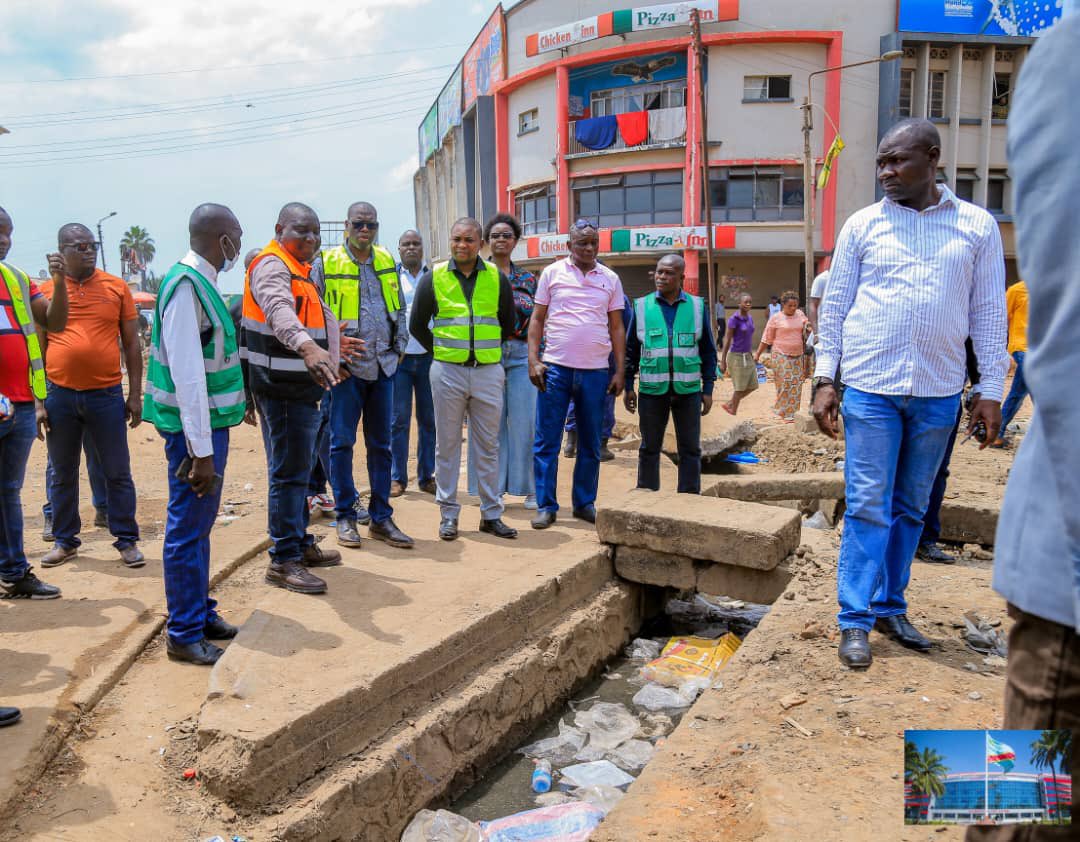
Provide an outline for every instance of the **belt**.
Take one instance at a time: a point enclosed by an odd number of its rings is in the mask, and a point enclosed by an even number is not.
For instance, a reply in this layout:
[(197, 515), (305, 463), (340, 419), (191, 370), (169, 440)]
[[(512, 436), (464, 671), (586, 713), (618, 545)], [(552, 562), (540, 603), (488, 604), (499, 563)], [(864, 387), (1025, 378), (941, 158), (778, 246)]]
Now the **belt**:
[(473, 357), (472, 359), (462, 363), (457, 364), (465, 367), (469, 367), (473, 368), (478, 367), (499, 364), (497, 363), (480, 363)]

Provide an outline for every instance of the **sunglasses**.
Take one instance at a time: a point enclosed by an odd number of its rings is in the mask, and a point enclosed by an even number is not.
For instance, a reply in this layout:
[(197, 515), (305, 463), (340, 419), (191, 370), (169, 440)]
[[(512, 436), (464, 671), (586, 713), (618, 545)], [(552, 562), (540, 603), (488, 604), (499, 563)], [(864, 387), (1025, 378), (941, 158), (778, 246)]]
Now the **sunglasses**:
[(360, 220), (350, 222), (352, 226), (355, 230), (378, 230), (379, 226), (379, 222), (372, 222)]
[(510, 232), (494, 232), (489, 235), (489, 240), (510, 239), (515, 239), (514, 233)]
[(77, 243), (65, 243), (64, 248), (72, 249), (82, 254), (93, 253), (97, 251), (98, 245), (96, 242), (79, 242)]

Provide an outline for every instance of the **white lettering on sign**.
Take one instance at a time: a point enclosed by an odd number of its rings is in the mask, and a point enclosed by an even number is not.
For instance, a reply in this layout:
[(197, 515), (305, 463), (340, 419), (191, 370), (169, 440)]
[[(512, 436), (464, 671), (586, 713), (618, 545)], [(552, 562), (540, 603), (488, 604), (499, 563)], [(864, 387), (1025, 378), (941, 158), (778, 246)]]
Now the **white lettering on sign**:
[(538, 238), (538, 251), (541, 256), (550, 256), (567, 254), (569, 251), (569, 239), (568, 235), (547, 235)]
[(593, 17), (585, 19), (538, 33), (537, 38), (537, 52), (551, 51), (586, 41), (595, 39), (599, 37), (599, 27), (598, 18)]
[(699, 9), (700, 20), (703, 24), (718, 21), (718, 0), (690, 0), (686, 2), (641, 7), (633, 10), (633, 18), (632, 27), (634, 31), (670, 27), (689, 24), (691, 9)]

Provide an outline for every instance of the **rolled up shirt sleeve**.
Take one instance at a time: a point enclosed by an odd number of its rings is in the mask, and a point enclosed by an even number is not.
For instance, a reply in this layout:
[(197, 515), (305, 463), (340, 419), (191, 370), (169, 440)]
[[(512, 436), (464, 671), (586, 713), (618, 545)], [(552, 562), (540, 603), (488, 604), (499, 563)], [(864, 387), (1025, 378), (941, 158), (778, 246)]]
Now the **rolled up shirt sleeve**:
[(1007, 349), (1008, 325), (1006, 312), (1005, 269), (1002, 242), (997, 224), (988, 217), (990, 223), (975, 253), (969, 308), (969, 333), (977, 360), (980, 377), (981, 395), (984, 399), (1001, 402), (1004, 391), (1004, 381), (1008, 371), (1009, 361)]
[(850, 220), (841, 230), (834, 253), (829, 275), (827, 295), (822, 299), (818, 316), (818, 341), (814, 376), (836, 379), (842, 353), (843, 324), (851, 308), (858, 290), (861, 270), (860, 249), (861, 233)]
[(196, 304), (195, 292), (188, 281), (179, 285), (162, 313), (161, 343), (175, 388), (181, 423), (190, 453), (195, 457), (205, 457), (213, 454), (212, 431), (199, 325), (200, 306)]

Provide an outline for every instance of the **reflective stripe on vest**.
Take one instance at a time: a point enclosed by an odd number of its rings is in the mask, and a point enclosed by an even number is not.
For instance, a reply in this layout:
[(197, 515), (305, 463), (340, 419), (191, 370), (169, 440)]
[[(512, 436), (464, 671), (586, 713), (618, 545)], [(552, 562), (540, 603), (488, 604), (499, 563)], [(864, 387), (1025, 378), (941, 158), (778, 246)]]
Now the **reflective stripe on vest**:
[(29, 278), (25, 273), (0, 261), (0, 271), (9, 295), (18, 325), (24, 336), (29, 361), (28, 376), (32, 392), (35, 398), (43, 401), (46, 396), (46, 380), (44, 364), (40, 343), (28, 303), (30, 299)]
[(471, 301), (466, 301), (460, 282), (445, 262), (433, 268), (432, 279), (436, 305), (432, 323), (434, 359), (444, 362), (461, 364), (469, 361), (470, 349), (479, 364), (498, 363), (501, 359), (502, 330), (498, 317), (500, 282), (499, 271), (493, 264), (485, 263), (477, 276)]
[[(326, 301), (338, 320), (349, 330), (359, 328), (361, 269), (343, 244), (322, 253)], [(381, 287), (383, 299), (388, 315), (392, 317), (401, 308), (398, 276), (396, 264), (391, 254), (380, 246), (372, 246), (373, 267)]]
[(163, 279), (156, 302), (144, 405), (144, 417), (162, 432), (174, 433), (183, 431), (174, 379), (161, 345), (161, 333), (165, 309), (183, 283), (190, 283), (199, 303), (211, 324), (211, 337), (202, 350), (211, 427), (217, 429), (235, 426), (242, 421), (246, 408), (245, 395), (236, 330), (227, 306), (216, 287), (197, 271), (183, 264), (176, 264)]
[(642, 345), (638, 376), (643, 394), (665, 394), (670, 389), (679, 395), (702, 391), (701, 363), (699, 345), (704, 326), (703, 304), (700, 297), (686, 294), (688, 306), (683, 306), (681, 301), (676, 303), (672, 330), (668, 329), (664, 312), (654, 293), (635, 300), (636, 335)]
[(321, 298), (316, 287), (309, 279), (310, 265), (300, 263), (278, 243), (272, 240), (251, 263), (245, 278), (240, 355), (248, 364), (249, 387), (252, 392), (280, 399), (317, 402), (323, 394), (323, 388), (313, 380), (299, 355), (279, 341), (267, 323), (265, 315), (251, 293), (251, 275), (259, 263), (268, 257), (276, 257), (284, 263), (290, 274), (292, 295), (297, 317), (313, 341), (324, 350), (330, 349), (327, 327)]

